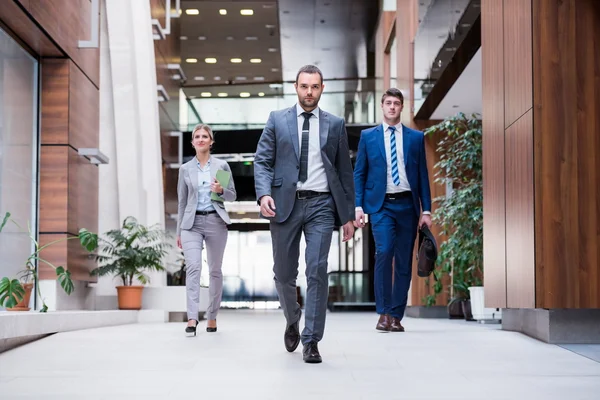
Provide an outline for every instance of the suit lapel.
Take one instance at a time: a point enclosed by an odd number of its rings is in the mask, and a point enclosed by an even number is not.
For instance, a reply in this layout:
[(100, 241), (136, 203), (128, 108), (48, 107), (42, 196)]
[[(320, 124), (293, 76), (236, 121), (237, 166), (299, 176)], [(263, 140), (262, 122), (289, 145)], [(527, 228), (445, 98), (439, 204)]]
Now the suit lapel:
[(329, 124), (329, 120), (327, 116), (324, 112), (319, 109), (319, 126), (320, 142), (320, 146), (322, 151), (326, 148), (328, 136)]
[(198, 190), (198, 183), (197, 160), (195, 156), (188, 165), (187, 169), (189, 178), (190, 178), (193, 187), (195, 192), (199, 191)]
[(290, 138), (292, 142), (296, 157), (299, 161), (299, 145), (298, 124), (296, 110), (296, 106), (292, 106), (286, 114), (289, 132), (291, 136)]
[(209, 160), (210, 164), (210, 168), (211, 184), (214, 179), (215, 179), (217, 170), (218, 170), (218, 167), (212, 154)]
[(408, 164), (408, 155), (409, 157), (408, 150), (409, 149), (408, 140), (409, 140), (407, 128), (402, 125), (401, 124), (402, 130), (402, 134), (403, 150), (403, 154), (405, 169)]
[(380, 124), (377, 128), (376, 131), (376, 140), (382, 156), (386, 161), (387, 159), (385, 149), (383, 125)]

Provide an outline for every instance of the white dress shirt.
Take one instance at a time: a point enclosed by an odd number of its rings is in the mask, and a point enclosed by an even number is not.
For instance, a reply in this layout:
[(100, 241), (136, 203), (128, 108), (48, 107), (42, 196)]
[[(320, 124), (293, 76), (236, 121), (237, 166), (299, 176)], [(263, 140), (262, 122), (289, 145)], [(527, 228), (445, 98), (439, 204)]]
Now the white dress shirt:
[(407, 177), (405, 166), (403, 150), (403, 127), (401, 123), (395, 126), (395, 132), (398, 168), (400, 183), (399, 185), (395, 185), (393, 181), (392, 174), (391, 145), (391, 131), (388, 124), (382, 123), (384, 134), (384, 142), (387, 165), (387, 178), (386, 193), (397, 193), (411, 190)]
[[(329, 192), (329, 188), (321, 153), (321, 147), (319, 129), (319, 109), (318, 107), (311, 111), (312, 115), (309, 120), (309, 148), (307, 172), (307, 180), (304, 182), (298, 182), (297, 186), (297, 190), (311, 190), (321, 192)], [(306, 111), (298, 104), (296, 105), (299, 143), (298, 141), (299, 156), (301, 155), (302, 147), (302, 129), (305, 119), (302, 113)]]
[(198, 190), (198, 201), (196, 209), (198, 211), (211, 211), (215, 210), (211, 200), (211, 180), (210, 169), (211, 163), (210, 159), (203, 168), (200, 163), (196, 157), (197, 168)]

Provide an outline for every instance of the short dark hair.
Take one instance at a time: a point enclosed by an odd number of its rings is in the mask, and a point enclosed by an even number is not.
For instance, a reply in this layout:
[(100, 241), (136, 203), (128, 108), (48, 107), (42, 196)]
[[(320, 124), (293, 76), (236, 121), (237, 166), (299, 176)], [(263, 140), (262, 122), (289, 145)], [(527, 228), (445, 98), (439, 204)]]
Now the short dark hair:
[(312, 74), (318, 73), (320, 75), (321, 81), (321, 85), (323, 82), (323, 75), (320, 69), (317, 67), (313, 65), (306, 65), (302, 67), (301, 67), (298, 72), (296, 78), (296, 83), (298, 83), (298, 80), (301, 73), (305, 73)]
[(385, 99), (385, 98), (389, 96), (398, 98), (401, 102), (403, 105), (404, 99), (402, 93), (399, 89), (395, 88), (391, 88), (387, 90), (386, 91), (382, 96), (381, 103), (383, 103)]

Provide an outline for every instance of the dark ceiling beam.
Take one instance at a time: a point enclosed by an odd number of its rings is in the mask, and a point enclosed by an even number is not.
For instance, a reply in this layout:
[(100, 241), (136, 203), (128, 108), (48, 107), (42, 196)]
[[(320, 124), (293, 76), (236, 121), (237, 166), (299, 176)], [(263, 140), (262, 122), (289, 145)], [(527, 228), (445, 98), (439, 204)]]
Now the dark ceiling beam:
[[(474, 22), (464, 39), (458, 47), (451, 61), (446, 67), (427, 96), (424, 102), (414, 117), (415, 120), (428, 120), (433, 114), (444, 98), (456, 82), (471, 60), (481, 46), (481, 16), (479, 15)], [(441, 52), (446, 51), (442, 47)]]

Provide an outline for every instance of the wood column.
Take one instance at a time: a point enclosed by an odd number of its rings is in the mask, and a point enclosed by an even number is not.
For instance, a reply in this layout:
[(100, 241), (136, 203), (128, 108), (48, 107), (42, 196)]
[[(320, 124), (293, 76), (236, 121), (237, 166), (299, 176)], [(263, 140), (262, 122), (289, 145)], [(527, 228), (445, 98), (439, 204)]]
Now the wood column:
[(600, 98), (600, 5), (593, 0), (482, 0), (483, 104), (484, 218), (484, 267), (486, 306), (512, 308), (600, 308), (600, 252), (598, 228), (600, 221), (600, 188), (598, 184), (600, 165), (600, 127), (598, 110)]

